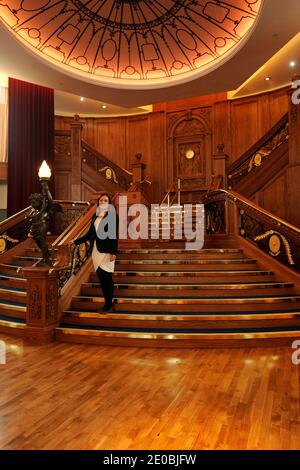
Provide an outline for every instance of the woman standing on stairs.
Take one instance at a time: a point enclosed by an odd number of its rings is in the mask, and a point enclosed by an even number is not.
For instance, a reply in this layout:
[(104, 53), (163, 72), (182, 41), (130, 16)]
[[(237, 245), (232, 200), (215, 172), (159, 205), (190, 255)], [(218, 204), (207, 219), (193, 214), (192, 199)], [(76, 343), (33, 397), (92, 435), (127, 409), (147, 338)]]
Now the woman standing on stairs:
[(93, 265), (98, 277), (105, 301), (105, 303), (100, 312), (111, 312), (113, 305), (113, 296), (114, 290), (113, 275), (118, 245), (119, 219), (114, 206), (111, 203), (110, 196), (106, 193), (102, 193), (97, 201), (97, 208), (96, 212), (92, 218), (91, 224), (89, 230), (86, 235), (74, 240), (75, 246), (88, 241), (91, 243)]

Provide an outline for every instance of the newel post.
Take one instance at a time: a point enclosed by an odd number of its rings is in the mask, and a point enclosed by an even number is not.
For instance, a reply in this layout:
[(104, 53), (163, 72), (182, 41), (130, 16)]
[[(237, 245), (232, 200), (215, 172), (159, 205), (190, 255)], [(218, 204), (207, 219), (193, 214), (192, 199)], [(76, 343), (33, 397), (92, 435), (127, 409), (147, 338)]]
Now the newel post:
[(46, 267), (29, 267), (23, 269), (23, 275), (27, 280), (27, 304), (26, 321), (25, 338), (31, 342), (44, 343), (54, 340), (55, 330), (58, 320), (58, 282), (57, 273)]
[(133, 177), (132, 181), (133, 185), (136, 183), (141, 184), (144, 180), (145, 176), (144, 174), (146, 166), (146, 164), (141, 162), (142, 157), (142, 153), (137, 153), (135, 157), (136, 159), (131, 165)]
[(82, 130), (83, 126), (80, 122), (80, 116), (77, 114), (75, 114), (73, 120), (70, 125), (71, 129), (71, 185), (71, 199), (80, 201), (82, 199), (81, 194), (81, 183), (82, 173), (81, 169), (82, 165)]

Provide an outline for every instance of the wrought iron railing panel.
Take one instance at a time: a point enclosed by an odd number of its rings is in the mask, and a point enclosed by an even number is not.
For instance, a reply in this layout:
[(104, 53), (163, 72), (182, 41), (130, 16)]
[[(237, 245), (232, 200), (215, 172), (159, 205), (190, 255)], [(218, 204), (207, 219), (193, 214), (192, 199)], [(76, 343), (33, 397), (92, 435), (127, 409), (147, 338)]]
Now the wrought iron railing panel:
[[(212, 217), (212, 224), (207, 226), (207, 234), (221, 233), (215, 228), (226, 226), (226, 211), (220, 211), (220, 204), (233, 204), (238, 211), (238, 227), (239, 235), (252, 242), (260, 249), (290, 268), (300, 272), (300, 229), (288, 223), (256, 205), (242, 196), (232, 191), (220, 190), (207, 195), (205, 204), (206, 218)], [(209, 228), (214, 227), (213, 223), (217, 219), (214, 231)], [(216, 217), (218, 213), (221, 220)]]

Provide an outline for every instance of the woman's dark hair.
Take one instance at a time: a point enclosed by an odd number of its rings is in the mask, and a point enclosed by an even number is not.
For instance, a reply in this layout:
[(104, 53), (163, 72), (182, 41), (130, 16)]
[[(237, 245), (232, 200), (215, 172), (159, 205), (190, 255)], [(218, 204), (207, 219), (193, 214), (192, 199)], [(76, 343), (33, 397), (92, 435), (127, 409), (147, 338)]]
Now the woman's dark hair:
[(99, 205), (99, 203), (100, 199), (104, 196), (107, 196), (108, 197), (108, 201), (110, 205), (112, 203), (110, 195), (108, 193), (104, 192), (105, 193), (100, 194), (99, 198), (97, 200), (97, 205)]

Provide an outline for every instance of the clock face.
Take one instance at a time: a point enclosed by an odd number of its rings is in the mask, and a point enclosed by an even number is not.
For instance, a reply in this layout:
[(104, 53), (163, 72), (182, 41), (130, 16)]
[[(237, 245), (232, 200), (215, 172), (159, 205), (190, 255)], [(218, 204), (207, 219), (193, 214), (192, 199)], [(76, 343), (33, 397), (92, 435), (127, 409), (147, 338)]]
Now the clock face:
[(191, 149), (190, 149), (186, 151), (185, 156), (187, 159), (191, 159), (194, 158), (194, 154), (195, 155), (193, 150)]

